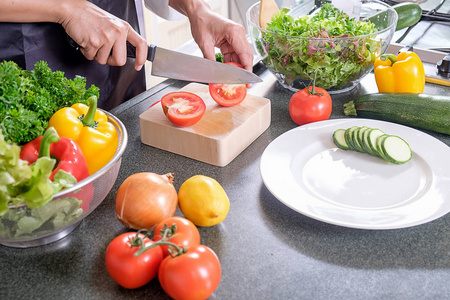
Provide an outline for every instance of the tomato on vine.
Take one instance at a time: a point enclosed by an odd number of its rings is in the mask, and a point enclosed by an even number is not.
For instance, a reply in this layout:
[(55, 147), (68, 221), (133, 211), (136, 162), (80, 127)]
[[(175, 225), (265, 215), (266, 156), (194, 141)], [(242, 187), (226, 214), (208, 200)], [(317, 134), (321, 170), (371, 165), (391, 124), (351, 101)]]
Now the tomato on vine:
[(207, 299), (213, 293), (220, 283), (221, 275), (221, 268), (219, 260), (213, 250), (206, 246), (202, 245), (197, 245), (187, 249), (185, 253), (181, 253), (175, 256), (167, 256), (162, 262), (159, 269), (158, 276), (159, 281), (164, 291), (171, 297), (178, 300), (189, 299)]
[[(142, 233), (128, 232), (118, 236), (111, 241), (107, 248), (105, 260), (107, 269), (111, 277), (120, 285), (125, 288), (134, 289), (145, 285), (153, 279), (157, 275), (159, 267), (163, 259), (163, 252), (160, 246), (149, 247), (155, 243)], [(144, 252), (140, 253), (143, 246), (150, 248)]]
[[(196, 246), (200, 244), (200, 235), (198, 230), (196, 226), (189, 220), (185, 218), (177, 216), (168, 218), (157, 225), (154, 230), (153, 241), (159, 241), (163, 239), (168, 239), (170, 242), (182, 247), (188, 248), (192, 246)], [(161, 245), (163, 252), (164, 257), (170, 254), (169, 251), (169, 245)]]

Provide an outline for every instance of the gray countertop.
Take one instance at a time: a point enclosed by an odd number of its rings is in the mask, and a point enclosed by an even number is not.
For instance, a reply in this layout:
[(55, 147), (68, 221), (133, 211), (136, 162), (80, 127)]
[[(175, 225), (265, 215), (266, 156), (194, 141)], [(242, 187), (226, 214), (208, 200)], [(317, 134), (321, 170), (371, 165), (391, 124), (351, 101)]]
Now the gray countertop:
[[(111, 111), (126, 125), (130, 137), (117, 180), (104, 202), (68, 236), (56, 242), (35, 248), (19, 249), (0, 246), (0, 299), (168, 299), (156, 279), (140, 289), (127, 290), (118, 286), (107, 273), (104, 261), (106, 247), (113, 238), (127, 230), (115, 217), (115, 195), (120, 184), (130, 175), (138, 172), (175, 173), (175, 189), (191, 176), (201, 174), (215, 178), (224, 188), (232, 204), (226, 220), (214, 227), (200, 228), (201, 242), (214, 250), (221, 261), (222, 271), (221, 283), (210, 299), (450, 299), (450, 214), (425, 224), (404, 229), (382, 230), (366, 230), (341, 227), (314, 220), (290, 209), (275, 198), (264, 186), (259, 170), (260, 158), (267, 145), (281, 134), (296, 127), (288, 114), (288, 103), (293, 93), (281, 87), (268, 71), (261, 72), (264, 82), (255, 85), (248, 92), (271, 99), (272, 120), (269, 128), (226, 167), (217, 167), (154, 148), (141, 143), (138, 116), (163, 95), (180, 88), (188, 83), (168, 80)], [(342, 118), (342, 104), (362, 93), (376, 92), (373, 75), (369, 74), (354, 91), (341, 95), (333, 95), (333, 118)], [(450, 88), (427, 83), (425, 94), (450, 94)], [(449, 136), (427, 132), (449, 145)]]

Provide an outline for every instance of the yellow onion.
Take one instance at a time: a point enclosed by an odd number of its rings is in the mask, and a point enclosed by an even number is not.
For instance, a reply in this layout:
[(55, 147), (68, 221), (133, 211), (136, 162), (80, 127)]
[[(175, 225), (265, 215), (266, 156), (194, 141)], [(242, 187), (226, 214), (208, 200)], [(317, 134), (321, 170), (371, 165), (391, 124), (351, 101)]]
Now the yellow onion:
[(134, 174), (128, 177), (120, 186), (116, 196), (116, 218), (127, 227), (135, 230), (144, 229), (150, 229), (155, 225), (170, 217), (174, 216), (178, 205), (178, 199), (176, 190), (172, 184), (174, 176), (170, 173), (163, 175), (147, 172), (143, 172)]

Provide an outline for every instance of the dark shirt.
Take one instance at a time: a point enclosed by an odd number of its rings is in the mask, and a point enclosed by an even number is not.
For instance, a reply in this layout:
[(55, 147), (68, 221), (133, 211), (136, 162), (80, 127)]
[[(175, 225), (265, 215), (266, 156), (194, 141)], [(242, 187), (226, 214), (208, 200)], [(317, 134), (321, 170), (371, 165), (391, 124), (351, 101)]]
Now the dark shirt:
[[(34, 69), (35, 61), (46, 61), (53, 71), (59, 70), (64, 72), (66, 77), (71, 79), (78, 75), (85, 77), (87, 81), (87, 89), (92, 83), (100, 88), (99, 107), (108, 110), (113, 108), (145, 90), (145, 75), (144, 68), (138, 72), (134, 69), (134, 60), (129, 58), (125, 66), (117, 67), (99, 64), (95, 61), (89, 61), (78, 51), (71, 47), (67, 39), (67, 35), (64, 29), (60, 24), (52, 23), (0, 23), (0, 61), (7, 60), (15, 61), (21, 68), (30, 70)], [(139, 33), (138, 19), (134, 0), (92, 0), (91, 2), (112, 14), (128, 22)]]

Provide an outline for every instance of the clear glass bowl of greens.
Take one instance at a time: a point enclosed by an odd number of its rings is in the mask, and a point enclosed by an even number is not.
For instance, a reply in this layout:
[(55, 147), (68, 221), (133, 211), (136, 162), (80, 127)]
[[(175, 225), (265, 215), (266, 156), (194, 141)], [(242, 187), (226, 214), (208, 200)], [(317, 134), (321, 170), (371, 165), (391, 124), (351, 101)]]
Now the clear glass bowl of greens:
[[(32, 209), (22, 204), (15, 206), (9, 206), (8, 211), (0, 216), (0, 244), (11, 247), (24, 248), (39, 246), (47, 244), (58, 240), (66, 236), (76, 229), (83, 219), (85, 218), (99, 206), (107, 196), (111, 190), (117, 178), (121, 163), (121, 159), (127, 145), (128, 137), (126, 129), (122, 122), (113, 115), (105, 111), (109, 121), (114, 125), (118, 133), (119, 141), (114, 157), (102, 168), (93, 174), (69, 188), (62, 190), (54, 195), (52, 199), (43, 205)], [(4, 150), (0, 143), (0, 151)]]
[(386, 51), (394, 34), (398, 18), (396, 11), (384, 2), (362, 0), (358, 17), (351, 18), (326, 1), (319, 7), (315, 7), (314, 1), (294, 1), (298, 4), (289, 8), (281, 7), (280, 12), (274, 15), (265, 30), (259, 26), (259, 18), (260, 6), (258, 1), (247, 10), (247, 28), (257, 55), (260, 56), (265, 66), (274, 74), (281, 85), (293, 91), (297, 91), (311, 84), (316, 73), (316, 86), (326, 89), (330, 93), (339, 93), (351, 90), (359, 83), (362, 78), (373, 70), (373, 62)]

